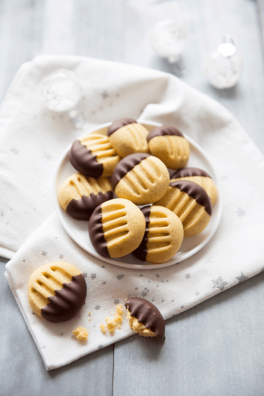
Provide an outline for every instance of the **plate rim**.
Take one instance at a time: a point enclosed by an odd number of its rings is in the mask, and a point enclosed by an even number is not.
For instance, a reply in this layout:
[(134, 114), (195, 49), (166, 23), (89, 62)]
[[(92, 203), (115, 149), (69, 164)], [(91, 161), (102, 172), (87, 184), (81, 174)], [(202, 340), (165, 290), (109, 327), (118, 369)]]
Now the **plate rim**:
[[(167, 262), (160, 264), (154, 264), (150, 263), (146, 264), (132, 264), (101, 256), (98, 252), (90, 250), (86, 245), (75, 238), (75, 236), (71, 229), (67, 225), (63, 217), (56, 192), (57, 182), (60, 170), (73, 143), (70, 143), (60, 156), (55, 168), (52, 180), (52, 200), (55, 207), (55, 210), (61, 224), (66, 232), (76, 244), (86, 252), (98, 259), (113, 265), (124, 268), (146, 270), (163, 268), (178, 264), (194, 255), (204, 247), (211, 239), (215, 233), (220, 223), (223, 210), (223, 196), (221, 183), (218, 171), (215, 169), (214, 164), (211, 159), (203, 148), (191, 138), (188, 135), (184, 134), (184, 136), (198, 151), (202, 153), (214, 171), (215, 176), (213, 181), (216, 181), (218, 192), (218, 210), (214, 225), (209, 235), (197, 246), (185, 254), (179, 261), (171, 259)], [(81, 137), (112, 125), (112, 122), (108, 122), (96, 126), (83, 133), (77, 139)], [(140, 119), (136, 122), (147, 125), (157, 127), (162, 125), (161, 123)]]

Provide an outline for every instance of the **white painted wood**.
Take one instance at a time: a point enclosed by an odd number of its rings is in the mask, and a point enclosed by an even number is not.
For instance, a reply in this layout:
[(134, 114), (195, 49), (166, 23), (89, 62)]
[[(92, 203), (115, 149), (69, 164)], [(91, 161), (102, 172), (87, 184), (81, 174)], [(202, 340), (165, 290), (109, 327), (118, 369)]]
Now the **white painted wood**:
[[(188, 83), (219, 101), (234, 114), (264, 153), (264, 99), (263, 54), (260, 19), (263, 23), (263, 0), (184, 0), (164, 1), (130, 0), (0, 0), (0, 100), (1, 102), (20, 64), (31, 59), (39, 53), (57, 53), (74, 54), (132, 63), (174, 73)], [(150, 340), (141, 339), (136, 336), (115, 345), (114, 352), (112, 346), (82, 359), (67, 367), (46, 374), (43, 364), (3, 275), (4, 260), (0, 262), (0, 396), (9, 394), (30, 395), (113, 395), (118, 396), (129, 395), (226, 396), (262, 396), (264, 392), (264, 341), (264, 296), (263, 292), (264, 274), (260, 275), (229, 290), (167, 322), (165, 344), (161, 349)], [(210, 86), (201, 70), (206, 55), (219, 44), (223, 35), (228, 33), (233, 36), (239, 49), (245, 60), (245, 71), (238, 86), (230, 90), (218, 91)], [(178, 18), (186, 27), (189, 35), (186, 50), (178, 65), (171, 65), (155, 56), (148, 44), (148, 30), (155, 22), (168, 17)]]

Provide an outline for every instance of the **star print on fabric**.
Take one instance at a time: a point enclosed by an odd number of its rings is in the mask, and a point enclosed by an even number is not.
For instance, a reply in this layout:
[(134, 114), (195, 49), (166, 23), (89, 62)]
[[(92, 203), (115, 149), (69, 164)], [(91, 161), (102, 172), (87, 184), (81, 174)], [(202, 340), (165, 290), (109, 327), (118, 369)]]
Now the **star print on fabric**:
[(125, 275), (121, 274), (117, 276), (118, 281), (119, 280), (123, 279)]
[(209, 257), (205, 259), (204, 263), (207, 264), (213, 263), (215, 261), (211, 258), (213, 257)]
[(197, 296), (200, 294), (198, 291), (194, 294)]
[(47, 255), (47, 252), (46, 251), (42, 251), (41, 255), (43, 256), (43, 257)]
[(107, 91), (103, 91), (101, 95), (104, 100), (107, 99), (107, 98), (109, 95)]
[(160, 275), (158, 274), (156, 274), (156, 277), (160, 277)]
[(91, 279), (95, 279), (96, 278), (96, 274), (94, 273), (91, 274)]
[(59, 258), (59, 259), (63, 259), (64, 255), (60, 255)]
[(186, 274), (185, 277), (187, 279), (188, 279), (192, 276), (190, 274)]
[(95, 309), (98, 310), (100, 309), (100, 305), (96, 305)]
[(103, 281), (102, 284), (105, 285), (106, 283), (106, 281)]
[(103, 345), (101, 343), (98, 347), (98, 349), (104, 348), (103, 347)]
[(14, 155), (18, 155), (19, 153), (19, 152), (16, 148), (12, 148), (14, 149), (11, 149), (11, 151)]
[(243, 216), (247, 213), (244, 212), (246, 211), (240, 208), (238, 208), (238, 210), (236, 212), (240, 218), (241, 217)]
[(119, 304), (119, 299), (115, 299), (114, 302), (114, 304)]
[(224, 287), (229, 284), (228, 283), (228, 282), (223, 281), (222, 278), (223, 277), (218, 277), (216, 280), (212, 279), (212, 281), (214, 285), (212, 288), (217, 288), (222, 291), (223, 291)]
[(83, 273), (84, 278), (88, 277), (87, 276), (87, 273)]
[(142, 291), (141, 295), (142, 297), (146, 297), (147, 295), (147, 291), (143, 290), (145, 291)]
[(248, 279), (248, 277), (246, 277), (243, 273), (242, 271), (241, 274), (241, 275), (237, 277), (235, 278), (237, 278), (239, 283), (240, 283)]
[(43, 152), (44, 157), (42, 157), (48, 161), (52, 159), (51, 155), (47, 153), (45, 153)]

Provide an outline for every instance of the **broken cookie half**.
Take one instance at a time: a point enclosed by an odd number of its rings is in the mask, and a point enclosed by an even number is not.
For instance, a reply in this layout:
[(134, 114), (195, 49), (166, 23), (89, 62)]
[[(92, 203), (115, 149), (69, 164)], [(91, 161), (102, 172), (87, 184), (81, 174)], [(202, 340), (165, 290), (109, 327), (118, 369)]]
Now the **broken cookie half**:
[(130, 326), (132, 330), (142, 336), (147, 337), (156, 337), (160, 343), (163, 343), (165, 339), (165, 323), (163, 318), (159, 310), (150, 302), (144, 299), (136, 297), (128, 297), (125, 306), (127, 310), (127, 317), (129, 321)]

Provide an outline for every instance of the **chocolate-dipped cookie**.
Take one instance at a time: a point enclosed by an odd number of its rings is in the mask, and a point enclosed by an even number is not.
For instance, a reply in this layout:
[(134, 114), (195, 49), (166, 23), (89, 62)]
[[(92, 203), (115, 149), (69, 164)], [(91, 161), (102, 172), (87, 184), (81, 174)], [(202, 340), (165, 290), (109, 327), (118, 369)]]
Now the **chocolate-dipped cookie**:
[(72, 146), (69, 153), (69, 160), (74, 168), (81, 173), (87, 176), (97, 178), (101, 176), (106, 177), (111, 176), (115, 167), (119, 161), (120, 157), (114, 149), (110, 142), (108, 137), (104, 135), (96, 134), (91, 133), (73, 142)]
[(185, 167), (185, 168), (180, 169), (175, 172), (171, 175), (171, 181), (186, 180), (188, 180), (194, 182), (198, 184), (202, 187), (204, 188), (211, 200), (212, 205), (214, 205), (216, 201), (217, 197), (217, 190), (215, 185), (210, 175), (206, 172), (205, 171), (198, 168), (189, 167)]
[(163, 318), (159, 310), (150, 302), (142, 298), (134, 297), (128, 297), (125, 306), (127, 310), (127, 317), (129, 321), (130, 326), (132, 330), (142, 336), (147, 337), (156, 337), (159, 342), (163, 343), (165, 339), (165, 323)]
[(54, 262), (42, 266), (33, 272), (29, 279), (28, 286), (28, 297), (29, 303), (32, 309), (38, 316), (42, 317), (51, 322), (57, 323), (69, 320), (76, 316), (84, 304), (87, 291), (86, 283), (84, 277), (74, 265), (66, 262)]
[(145, 229), (145, 220), (144, 216), (138, 207), (131, 202), (125, 199), (113, 199), (98, 206), (94, 211), (89, 221), (88, 226), (89, 234), (92, 245), (97, 252), (103, 256), (107, 257), (118, 258), (127, 255), (137, 248), (140, 244), (144, 235)]
[(184, 137), (182, 133), (176, 128), (172, 126), (168, 125), (162, 125), (161, 127), (157, 127), (152, 130), (149, 134), (147, 138), (149, 145), (149, 149), (151, 154), (157, 157), (169, 168), (174, 169), (178, 169), (184, 167), (187, 163), (189, 159), (190, 153), (190, 146), (188, 141)]
[(118, 154), (122, 157), (126, 157), (128, 155), (139, 152), (143, 153), (147, 153), (149, 151), (148, 148), (147, 138), (148, 132), (146, 128), (135, 120), (131, 118), (123, 118), (113, 122), (108, 129), (107, 134), (109, 138), (111, 143), (115, 149)]
[(97, 179), (90, 177), (86, 177), (79, 173), (75, 173), (65, 180), (60, 189), (59, 194), (59, 201), (60, 205), (69, 215), (75, 219), (88, 221), (95, 208), (102, 203), (113, 198), (113, 193), (110, 181), (106, 178), (101, 177)]
[(212, 213), (212, 207), (210, 198), (204, 189), (199, 185), (191, 181), (184, 180), (182, 181), (175, 181), (171, 182), (167, 191), (163, 198), (156, 203), (156, 205), (160, 205), (166, 207), (177, 215), (183, 223), (184, 237), (188, 237), (196, 235), (203, 231), (210, 221)]
[(111, 181), (115, 194), (119, 197), (128, 199), (136, 204), (141, 205), (155, 202), (165, 194), (169, 184), (169, 172), (165, 165), (157, 158), (145, 153), (136, 153), (128, 156), (122, 159), (114, 170)]
[(145, 233), (142, 241), (140, 245), (133, 253), (134, 256), (140, 260), (155, 264), (162, 263), (170, 260), (178, 251), (182, 243), (184, 234), (181, 220), (171, 211), (165, 207), (153, 205), (152, 206), (148, 205), (140, 209), (145, 216), (146, 228)]

